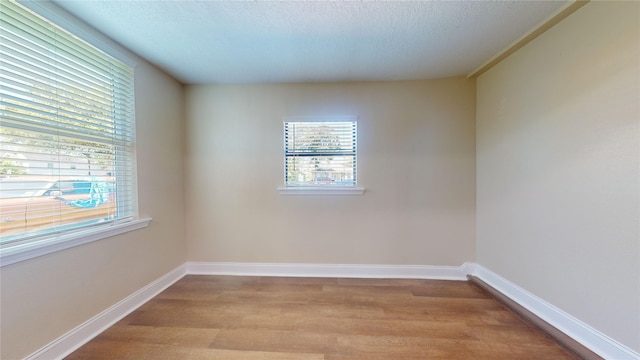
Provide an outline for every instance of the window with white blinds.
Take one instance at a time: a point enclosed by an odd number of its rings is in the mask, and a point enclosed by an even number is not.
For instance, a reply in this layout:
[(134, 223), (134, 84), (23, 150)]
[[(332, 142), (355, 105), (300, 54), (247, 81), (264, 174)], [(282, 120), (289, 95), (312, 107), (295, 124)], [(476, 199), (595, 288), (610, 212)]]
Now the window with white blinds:
[(102, 225), (110, 225), (134, 218), (137, 214), (135, 151), (133, 69), (14, 1), (2, 0), (0, 4), (0, 245), (19, 243)]
[(334, 120), (331, 119), (314, 121), (285, 121), (284, 126), (285, 150), (285, 186), (290, 187), (356, 187), (356, 179), (357, 124), (354, 118)]

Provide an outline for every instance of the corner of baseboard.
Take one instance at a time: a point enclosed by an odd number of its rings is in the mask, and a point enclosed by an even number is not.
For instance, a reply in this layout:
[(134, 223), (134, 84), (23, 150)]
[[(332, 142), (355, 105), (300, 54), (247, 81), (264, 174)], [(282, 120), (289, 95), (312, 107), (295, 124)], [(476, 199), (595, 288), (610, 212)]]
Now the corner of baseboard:
[(475, 275), (477, 271), (478, 265), (477, 263), (473, 262), (466, 262), (461, 266), (461, 270), (465, 277), (469, 275)]

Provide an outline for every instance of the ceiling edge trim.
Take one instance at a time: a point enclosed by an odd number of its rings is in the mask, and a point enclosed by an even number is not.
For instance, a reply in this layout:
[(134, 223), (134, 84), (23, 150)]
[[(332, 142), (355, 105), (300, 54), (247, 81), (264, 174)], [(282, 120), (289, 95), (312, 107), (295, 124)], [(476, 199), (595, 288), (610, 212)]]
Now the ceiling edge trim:
[(468, 78), (475, 78), (487, 71), (500, 62), (514, 53), (570, 15), (588, 3), (591, 0), (573, 0), (568, 3), (559, 9), (519, 38), (504, 48), (486, 62), (467, 75)]

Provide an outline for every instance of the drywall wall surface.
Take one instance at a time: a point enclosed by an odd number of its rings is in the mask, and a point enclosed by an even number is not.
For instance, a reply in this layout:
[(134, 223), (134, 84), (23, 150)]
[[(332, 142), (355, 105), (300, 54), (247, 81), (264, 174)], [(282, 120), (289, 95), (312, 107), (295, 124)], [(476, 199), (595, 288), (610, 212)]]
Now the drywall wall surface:
[[(458, 265), (474, 260), (475, 212), (475, 81), (462, 78), (422, 81), (314, 84), (236, 85), (196, 85), (187, 87), (187, 183), (187, 232), (189, 261), (289, 263)], [(358, 117), (358, 185), (367, 189), (362, 196), (310, 196), (280, 195), (276, 189), (284, 184), (284, 148), (283, 121), (289, 117), (328, 117), (345, 115)]]
[(149, 227), (0, 268), (1, 306), (1, 359), (22, 359), (180, 265), (186, 261), (186, 245), (184, 239), (183, 128), (184, 102), (182, 85), (141, 60), (135, 70), (138, 178), (139, 213), (153, 218)]
[(591, 2), (479, 78), (477, 93), (477, 259), (480, 264), (563, 310), (635, 351), (640, 351), (640, 212), (639, 208), (640, 30), (640, 2)]

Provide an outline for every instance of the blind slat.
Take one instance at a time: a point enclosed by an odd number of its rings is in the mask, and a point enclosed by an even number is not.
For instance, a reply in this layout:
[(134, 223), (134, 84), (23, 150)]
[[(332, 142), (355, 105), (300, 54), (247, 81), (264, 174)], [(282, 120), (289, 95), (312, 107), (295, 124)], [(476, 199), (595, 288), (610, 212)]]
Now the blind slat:
[(356, 154), (357, 126), (356, 121), (286, 121), (284, 125), (285, 153), (285, 185), (290, 186), (315, 186), (319, 185), (328, 186), (356, 186)]
[[(105, 57), (101, 51), (88, 44), (62, 29), (57, 28), (46, 20), (34, 18), (34, 14), (27, 9), (5, 8), (3, 16), (0, 20), (6, 33), (12, 30), (16, 31), (23, 36), (25, 40), (31, 43), (35, 48), (47, 49), (51, 44), (55, 44), (58, 50), (57, 52), (58, 56), (64, 53), (73, 54), (69, 57), (76, 61), (83, 60), (88, 63), (93, 64), (92, 67), (103, 67), (118, 66), (123, 69), (127, 69), (126, 65), (119, 62), (113, 62), (111, 57)], [(117, 77), (121, 75), (113, 74)]]

